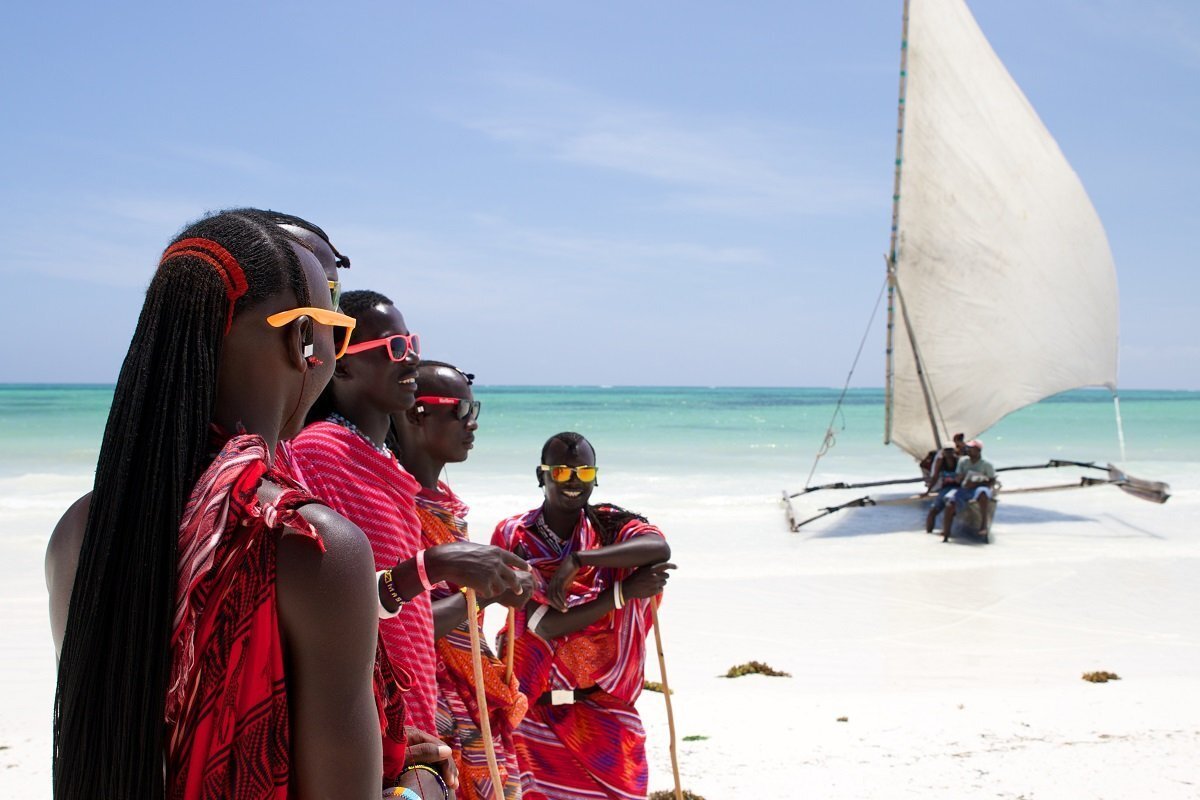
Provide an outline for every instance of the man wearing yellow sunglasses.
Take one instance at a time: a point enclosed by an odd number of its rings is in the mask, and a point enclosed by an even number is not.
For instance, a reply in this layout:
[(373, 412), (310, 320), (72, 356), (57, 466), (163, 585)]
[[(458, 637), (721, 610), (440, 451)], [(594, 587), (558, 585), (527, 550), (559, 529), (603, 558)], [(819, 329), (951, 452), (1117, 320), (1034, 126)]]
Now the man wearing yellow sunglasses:
[[(646, 797), (645, 735), (634, 704), (644, 685), (645, 640), (651, 626), (653, 599), (661, 593), (668, 579), (670, 549), (661, 531), (639, 515), (610, 504), (589, 504), (598, 476), (594, 447), (581, 435), (568, 432), (551, 437), (543, 448), (536, 475), (545, 497), (540, 507), (500, 522), (491, 542), (524, 558), (533, 570), (535, 585), (532, 601), (516, 611), (515, 673), (530, 703), (528, 714), (513, 734), (524, 785), (553, 798), (565, 795), (612, 798)], [(502, 630), (499, 650), (514, 631)]]

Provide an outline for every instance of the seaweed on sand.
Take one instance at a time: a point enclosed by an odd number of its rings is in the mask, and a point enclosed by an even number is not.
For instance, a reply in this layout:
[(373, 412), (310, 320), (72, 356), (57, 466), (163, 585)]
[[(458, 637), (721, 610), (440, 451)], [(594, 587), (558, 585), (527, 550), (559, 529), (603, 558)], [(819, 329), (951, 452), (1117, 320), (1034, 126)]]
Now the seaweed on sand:
[[(673, 789), (671, 790), (662, 790), (653, 792), (649, 795), (648, 800), (675, 800), (675, 794)], [(682, 793), (683, 800), (706, 800), (701, 796), (685, 789)]]
[[(663, 693), (664, 689), (663, 685), (659, 682), (646, 680), (644, 683), (644, 690)], [(670, 694), (674, 695), (674, 690), (670, 690)]]
[(1104, 683), (1113, 680), (1120, 680), (1120, 676), (1115, 673), (1101, 670), (1102, 671), (1087, 672), (1082, 675), (1083, 680), (1094, 683)]
[(756, 661), (751, 661), (743, 664), (732, 666), (723, 677), (729, 678), (733, 678), (751, 674), (759, 674), (768, 676), (783, 677), (791, 677), (790, 673), (777, 670), (762, 662)]

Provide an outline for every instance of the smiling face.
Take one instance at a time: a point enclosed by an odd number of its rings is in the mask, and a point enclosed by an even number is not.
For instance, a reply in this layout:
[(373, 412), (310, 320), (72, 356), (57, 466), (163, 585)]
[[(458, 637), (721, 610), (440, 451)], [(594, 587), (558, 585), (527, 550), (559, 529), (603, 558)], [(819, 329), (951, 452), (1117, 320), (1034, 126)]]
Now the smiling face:
[[(473, 445), (478, 422), (469, 415), (461, 420), (456, 413), (456, 405), (436, 405), (424, 401), (411, 413), (420, 431), (420, 446), (425, 449), (432, 460), (443, 463), (459, 463), (466, 460)], [(418, 369), (418, 396), (450, 397), (470, 401), (474, 399), (472, 389), (465, 376), (456, 369), (442, 366), (423, 366)]]
[[(595, 481), (587, 482), (581, 481), (576, 473), (572, 471), (569, 480), (563, 483), (554, 482), (548, 473), (540, 473), (545, 488), (546, 506), (561, 512), (578, 512), (586, 506), (595, 487)], [(591, 445), (585, 439), (571, 445), (558, 439), (550, 442), (545, 452), (545, 464), (549, 466), (595, 466), (595, 454)]]
[[(391, 360), (386, 344), (360, 352), (346, 355), (338, 362), (337, 389), (339, 400), (352, 397), (356, 405), (364, 404), (376, 411), (391, 414), (405, 411), (413, 406), (416, 388), (417, 356), (410, 351), (401, 362)], [(404, 318), (394, 305), (382, 303), (367, 309), (358, 315), (352, 345), (386, 338), (398, 334), (409, 334)]]

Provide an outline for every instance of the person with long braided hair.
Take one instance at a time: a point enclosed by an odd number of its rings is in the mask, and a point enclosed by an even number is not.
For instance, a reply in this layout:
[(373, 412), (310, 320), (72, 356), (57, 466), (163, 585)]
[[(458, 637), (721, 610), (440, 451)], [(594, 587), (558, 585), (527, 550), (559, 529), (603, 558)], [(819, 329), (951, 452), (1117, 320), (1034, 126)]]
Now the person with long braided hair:
[[(422, 359), (417, 367), (416, 404), (402, 413), (393, 414), (394, 452), (404, 468), (421, 485), (415, 499), (424, 548), (469, 540), (467, 525), (468, 507), (441, 477), (447, 464), (465, 462), (474, 444), (481, 407), (472, 390), (474, 376), (446, 362)], [(437, 669), (436, 725), (438, 736), (451, 746), (460, 777), (459, 800), (492, 800), (494, 796), (481, 726), (477, 689), (474, 677), (466, 595), (458, 586), (442, 584), (431, 590)], [(512, 732), (527, 710), (527, 701), (514, 678), (506, 680), (504, 664), (482, 643), (482, 673), (494, 750), (505, 800), (521, 800), (521, 788)], [(521, 608), (530, 594), (507, 591), (496, 597), (478, 597), (479, 608), (495, 603)]]
[(333, 311), (326, 274), (312, 252), (265, 213), (248, 209), (211, 215), (187, 227), (165, 251), (152, 281), (115, 389), (92, 492), (69, 508), (52, 535), (46, 562), (53, 632), (60, 655), (54, 718), (53, 795), (57, 800), (158, 798), (276, 800), (322, 796), (378, 798), (387, 771), (403, 762), (402, 703), (385, 654), (378, 650), (378, 603), (369, 544), (356, 526), (314, 501), (272, 457), (280, 440), (297, 432), (309, 408), (328, 381), (354, 322)]
[(524, 558), (532, 567), (536, 585), (531, 601), (515, 613), (515, 630), (501, 629), (497, 648), (503, 651), (509, 637), (514, 637), (514, 673), (530, 702), (528, 713), (513, 734), (525, 800), (560, 800), (564, 798), (646, 798), (648, 774), (644, 731), (634, 704), (644, 685), (645, 640), (652, 623), (652, 604), (668, 581), (670, 550), (661, 530), (639, 515), (610, 504), (589, 504), (598, 476), (594, 447), (580, 433), (562, 432), (547, 439), (535, 475), (545, 497), (541, 506), (499, 522), (491, 542)]

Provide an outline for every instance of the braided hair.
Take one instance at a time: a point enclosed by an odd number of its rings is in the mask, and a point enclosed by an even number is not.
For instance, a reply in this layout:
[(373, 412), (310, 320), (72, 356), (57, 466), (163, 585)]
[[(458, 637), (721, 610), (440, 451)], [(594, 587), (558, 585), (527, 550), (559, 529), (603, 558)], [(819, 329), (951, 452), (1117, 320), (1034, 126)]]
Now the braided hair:
[(301, 306), (309, 303), (308, 285), (287, 233), (251, 209), (208, 215), (184, 229), (168, 248), (152, 280), (117, 381), (97, 465), (95, 481), (70, 602), (59, 667), (53, 719), (53, 795), (56, 800), (159, 798), (164, 796), (165, 705), (170, 665), (170, 635), (176, 588), (178, 528), (188, 496), (209, 459), (209, 428), (214, 410), (222, 342), (234, 317), (284, 291), (292, 292)]
[(547, 461), (549, 450), (551, 446), (554, 442), (559, 442), (565, 445), (569, 454), (576, 454), (581, 446), (585, 444), (590, 447), (595, 455), (595, 447), (582, 435), (575, 432), (560, 432), (550, 437), (543, 446), (540, 457), (543, 464)]
[(316, 235), (326, 243), (335, 256), (336, 264), (339, 269), (349, 269), (351, 265), (350, 259), (339, 252), (332, 243), (327, 233), (320, 227), (302, 218), (286, 213), (269, 210), (263, 211), (255, 209), (239, 209), (236, 211), (260, 215), (276, 225), (287, 225), (301, 228), (309, 231)]

